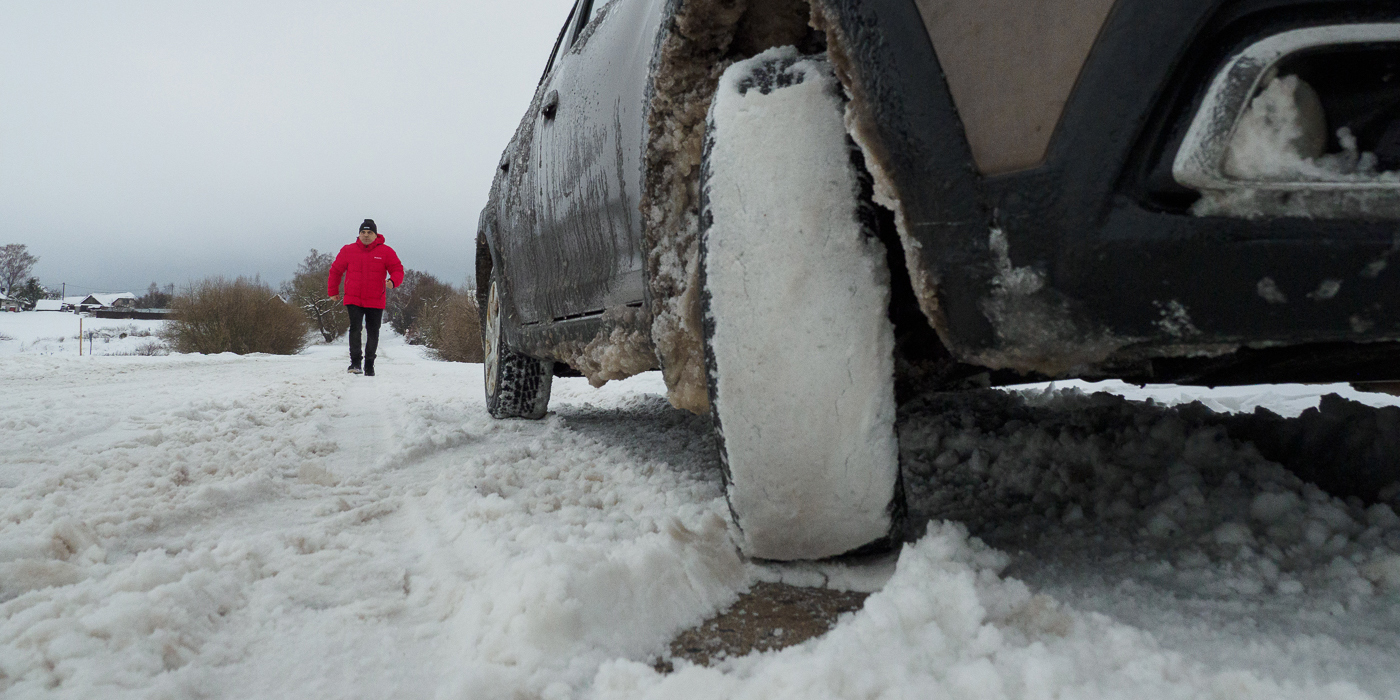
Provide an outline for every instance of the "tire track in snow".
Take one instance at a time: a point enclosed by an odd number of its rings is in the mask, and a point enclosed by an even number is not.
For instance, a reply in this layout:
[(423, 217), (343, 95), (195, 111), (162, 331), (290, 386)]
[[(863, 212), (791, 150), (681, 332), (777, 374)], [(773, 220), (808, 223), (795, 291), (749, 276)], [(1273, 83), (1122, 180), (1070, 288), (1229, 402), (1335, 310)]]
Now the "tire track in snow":
[(336, 471), (345, 470), (348, 474), (363, 475), (378, 467), (392, 451), (394, 446), (384, 404), (385, 397), (388, 392), (382, 390), (376, 377), (366, 377), (347, 374), (344, 391), (340, 399), (340, 408), (345, 414), (335, 420), (333, 438), (339, 447), (340, 460), (336, 460)]

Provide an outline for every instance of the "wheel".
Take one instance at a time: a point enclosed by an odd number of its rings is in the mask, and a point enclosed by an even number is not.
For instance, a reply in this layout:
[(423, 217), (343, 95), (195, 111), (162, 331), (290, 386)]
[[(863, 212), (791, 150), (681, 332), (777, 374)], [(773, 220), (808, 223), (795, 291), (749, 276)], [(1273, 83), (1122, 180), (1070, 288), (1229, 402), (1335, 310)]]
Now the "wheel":
[(483, 312), (482, 329), (486, 402), (489, 414), (495, 418), (517, 418), (538, 419), (543, 417), (547, 410), (551, 390), (553, 362), (533, 358), (511, 350), (506, 343), (502, 331), (499, 283), (493, 270), (490, 278), (487, 302)]
[(859, 154), (844, 130), (842, 88), (824, 58), (802, 57), (792, 48), (771, 50), (725, 71), (709, 114), (702, 164), (701, 239), (702, 310), (709, 391), (729, 500), (746, 555), (771, 559), (816, 559), (889, 545), (904, 512), (895, 429), (893, 327), (888, 317), (889, 276), (884, 249), (861, 207), (871, 188), (862, 186)]

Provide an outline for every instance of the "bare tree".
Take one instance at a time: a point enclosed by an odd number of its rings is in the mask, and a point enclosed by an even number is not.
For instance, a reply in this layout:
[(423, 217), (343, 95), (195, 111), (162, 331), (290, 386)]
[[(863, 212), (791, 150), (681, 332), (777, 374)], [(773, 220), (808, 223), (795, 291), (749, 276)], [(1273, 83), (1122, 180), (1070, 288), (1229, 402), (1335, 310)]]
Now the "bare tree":
[(29, 253), (25, 244), (8, 244), (0, 247), (0, 285), (7, 295), (29, 275), (39, 258)]
[(290, 304), (301, 309), (313, 329), (317, 330), (328, 344), (348, 331), (349, 323), (348, 315), (342, 304), (326, 295), (329, 271), (335, 257), (330, 253), (320, 253), (314, 249), (299, 265), (292, 280), (282, 284), (282, 291)]
[(450, 287), (446, 297), (424, 301), (411, 329), (439, 360), (479, 363), (483, 361), (483, 349), (481, 337), (480, 316), (475, 297), (475, 290), (459, 291)]

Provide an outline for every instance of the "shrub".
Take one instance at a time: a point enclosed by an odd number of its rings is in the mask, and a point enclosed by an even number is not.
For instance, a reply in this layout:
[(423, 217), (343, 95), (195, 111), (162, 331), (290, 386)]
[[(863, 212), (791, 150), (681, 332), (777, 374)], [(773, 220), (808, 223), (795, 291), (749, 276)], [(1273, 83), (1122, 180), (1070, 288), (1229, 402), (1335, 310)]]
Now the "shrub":
[[(149, 329), (137, 328), (133, 323), (125, 326), (113, 326), (94, 329), (85, 331), (83, 337), (89, 339), (100, 339), (104, 342), (109, 342), (113, 339), (124, 339), (128, 337), (148, 337), (153, 334)], [(79, 337), (74, 334), (74, 338)]]
[(169, 349), (162, 343), (155, 341), (149, 341), (135, 347), (134, 354), (140, 356), (161, 356), (169, 354)]
[(385, 319), (394, 331), (404, 335), (410, 344), (425, 344), (425, 339), (416, 331), (420, 315), (427, 309), (438, 305), (456, 293), (452, 286), (439, 280), (429, 273), (409, 269), (405, 271), (404, 282), (389, 294), (386, 306)]
[(109, 353), (109, 356), (164, 356), (170, 354), (170, 350), (165, 344), (158, 341), (148, 341), (129, 351), (125, 351)]
[[(348, 313), (342, 303), (326, 296), (328, 273), (335, 257), (329, 253), (320, 253), (312, 248), (310, 253), (299, 265), (292, 280), (282, 285), (282, 291), (292, 305), (300, 309), (307, 319), (309, 326), (318, 332), (326, 343), (333, 342), (347, 332), (349, 325)], [(343, 280), (339, 292), (344, 293)]]
[(305, 317), (299, 310), (283, 301), (270, 286), (256, 279), (251, 280), (241, 277), (231, 281), (217, 276), (192, 284), (172, 300), (172, 318), (160, 335), (178, 352), (195, 352), (205, 354), (228, 352), (240, 354), (254, 353), (295, 354), (306, 345), (308, 329)]
[(450, 361), (479, 363), (483, 361), (480, 318), (474, 291), (461, 292), (453, 290), (435, 301), (424, 304), (411, 331), (427, 345), (438, 359)]

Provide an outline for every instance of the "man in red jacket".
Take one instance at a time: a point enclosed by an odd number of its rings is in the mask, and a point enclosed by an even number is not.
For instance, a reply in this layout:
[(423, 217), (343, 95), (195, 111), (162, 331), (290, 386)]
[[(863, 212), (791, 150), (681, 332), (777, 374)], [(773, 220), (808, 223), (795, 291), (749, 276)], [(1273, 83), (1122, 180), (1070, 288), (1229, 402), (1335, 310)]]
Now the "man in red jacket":
[(363, 375), (373, 376), (379, 328), (386, 303), (386, 291), (402, 284), (405, 272), (396, 253), (384, 243), (384, 237), (378, 234), (375, 222), (367, 218), (360, 227), (357, 242), (343, 246), (330, 269), (328, 281), (328, 296), (341, 302), (342, 296), (338, 291), (343, 276), (345, 284), (343, 299), (350, 318), (349, 338), (351, 363), (347, 371), (356, 374), (361, 374), (361, 325), (362, 319), (367, 330), (367, 338), (364, 349)]

